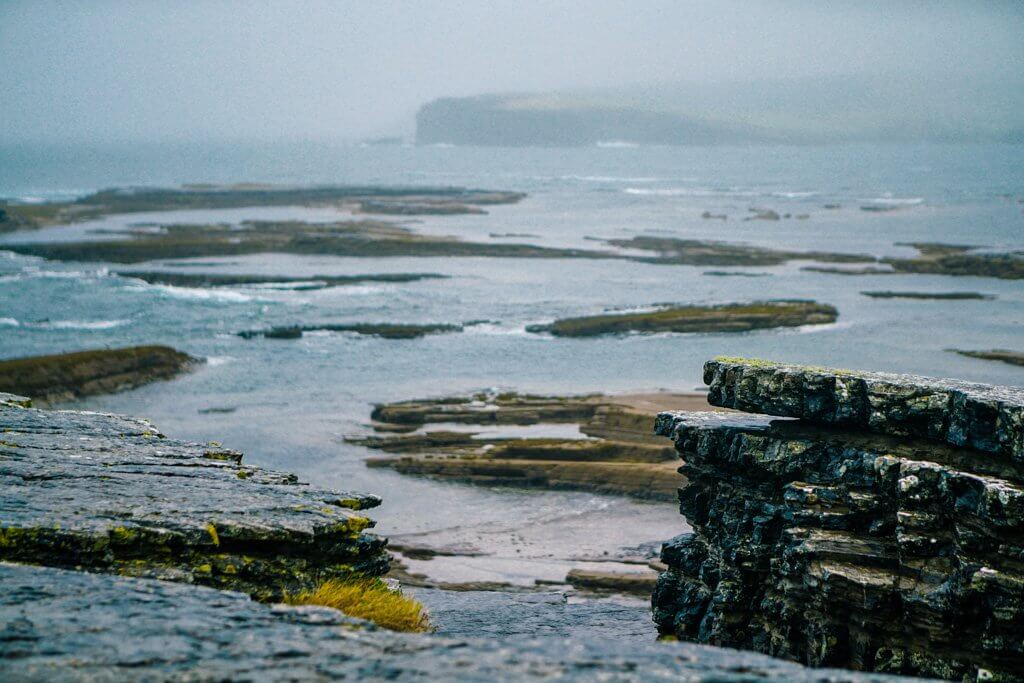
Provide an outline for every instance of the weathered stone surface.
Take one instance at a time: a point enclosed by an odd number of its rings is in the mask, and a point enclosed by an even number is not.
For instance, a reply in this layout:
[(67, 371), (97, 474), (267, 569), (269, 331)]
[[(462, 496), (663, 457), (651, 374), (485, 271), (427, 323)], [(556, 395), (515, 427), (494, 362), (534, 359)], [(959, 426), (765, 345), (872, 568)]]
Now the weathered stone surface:
[(801, 300), (774, 300), (748, 303), (739, 303), (705, 306), (661, 306), (650, 311), (627, 313), (617, 313), (560, 319), (550, 324), (528, 326), (526, 331), (566, 337), (588, 337), (609, 334), (670, 332), (683, 333), (718, 332), (741, 332), (762, 329), (832, 323), (838, 318), (838, 311), (830, 305)]
[(43, 402), (54, 402), (103, 393), (111, 393), (137, 387), (158, 380), (168, 379), (189, 369), (202, 361), (166, 346), (138, 346), (114, 349), (100, 349), (53, 355), (20, 358), (0, 361), (0, 390), (24, 395)]
[[(965, 424), (977, 443), (993, 445), (998, 441), (983, 439), (982, 424), (949, 416), (951, 400), (956, 411), (985, 395), (1007, 397), (1013, 390), (891, 375), (846, 374), (789, 366), (718, 361), (707, 364), (713, 403), (808, 418), (800, 420), (722, 413), (664, 413), (657, 418), (656, 431), (675, 440), (687, 482), (680, 492), (681, 510), (695, 531), (664, 544), (662, 558), (666, 566), (652, 600), (660, 631), (701, 642), (752, 649), (810, 664), (960, 679), (1020, 680), (1024, 658), (1024, 464), (995, 448), (985, 451), (934, 441), (928, 424), (945, 419)], [(917, 399), (926, 407), (927, 420), (910, 418)], [(869, 406), (887, 419), (871, 420)]]
[(799, 418), (812, 423), (827, 424), (896, 436), (920, 436), (1024, 462), (1024, 389), (977, 384), (955, 380), (882, 373), (856, 372), (743, 359), (719, 358), (704, 364), (704, 382), (709, 385), (708, 402), (714, 405), (750, 412)]
[(0, 560), (170, 579), (244, 591), (265, 600), (311, 586), (322, 579), (360, 574), (379, 575), (388, 571), (384, 540), (362, 532), (373, 523), (357, 511), (380, 503), (375, 496), (325, 491), (299, 484), (294, 476), (241, 465), (242, 455), (214, 444), (203, 445), (165, 438), (145, 420), (87, 412), (47, 411), (18, 407), (16, 401), (4, 401), (0, 411)]
[[(674, 500), (680, 480), (674, 464), (675, 455), (670, 443), (649, 433), (654, 411), (643, 396), (538, 396), (513, 393), (481, 392), (471, 395), (376, 405), (372, 415), (377, 431), (409, 431), (413, 433), (347, 437), (347, 441), (391, 453), (400, 453), (403, 457), (371, 458), (366, 461), (370, 467), (387, 467), (403, 473), (446, 478), (483, 485), (502, 485), (556, 489), (575, 489), (628, 495), (649, 500)], [(418, 427), (432, 423), (523, 426), (565, 422), (579, 424), (580, 437), (514, 436), (445, 430), (416, 431)], [(680, 407), (707, 406), (702, 395), (664, 395), (661, 400), (683, 402)]]
[(70, 572), (56, 569), (0, 564), (0, 678), (11, 681), (90, 681), (303, 680), (440, 680), (473, 681), (508, 680), (706, 681), (754, 683), (765, 679), (825, 683), (895, 680), (843, 671), (812, 670), (765, 656), (685, 643), (638, 642), (637, 638), (565, 638), (556, 632), (545, 638), (517, 636), (474, 638), (394, 633), (359, 624), (328, 608), (269, 606), (249, 600), (241, 594), (159, 581)]

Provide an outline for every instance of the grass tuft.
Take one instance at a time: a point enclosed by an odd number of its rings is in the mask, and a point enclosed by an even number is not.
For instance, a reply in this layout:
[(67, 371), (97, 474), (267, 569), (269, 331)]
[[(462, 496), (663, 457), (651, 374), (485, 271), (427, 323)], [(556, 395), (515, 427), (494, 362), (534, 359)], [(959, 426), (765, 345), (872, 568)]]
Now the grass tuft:
[(404, 595), (400, 591), (391, 589), (380, 579), (355, 579), (351, 580), (327, 580), (311, 591), (285, 596), (285, 602), (292, 605), (319, 605), (337, 609), (350, 616), (368, 620), (382, 627), (395, 631), (422, 632), (430, 629), (430, 623), (422, 605), (415, 600)]

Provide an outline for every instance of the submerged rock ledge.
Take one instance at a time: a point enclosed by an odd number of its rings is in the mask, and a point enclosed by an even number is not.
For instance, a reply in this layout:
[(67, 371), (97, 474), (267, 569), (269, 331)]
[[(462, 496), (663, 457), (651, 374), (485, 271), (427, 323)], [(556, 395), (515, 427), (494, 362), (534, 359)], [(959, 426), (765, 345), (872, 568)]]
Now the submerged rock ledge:
[(687, 639), (755, 650), (809, 664), (968, 680), (1019, 680), (1024, 667), (1024, 581), (1024, 469), (1020, 445), (1024, 390), (897, 375), (849, 372), (754, 361), (718, 359), (704, 366), (712, 404), (800, 419), (721, 413), (662, 413), (655, 431), (676, 441), (687, 482), (680, 492), (681, 510), (695, 530), (665, 544), (661, 558), (667, 565), (652, 599), (659, 630)]

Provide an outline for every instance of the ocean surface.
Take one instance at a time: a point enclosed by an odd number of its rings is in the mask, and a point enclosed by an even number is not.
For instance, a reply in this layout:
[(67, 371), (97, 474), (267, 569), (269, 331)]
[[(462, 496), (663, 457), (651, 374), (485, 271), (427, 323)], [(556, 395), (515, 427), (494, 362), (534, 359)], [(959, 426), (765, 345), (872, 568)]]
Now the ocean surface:
[[(345, 217), (329, 209), (278, 207), (115, 216), (66, 228), (0, 236), (0, 358), (109, 346), (162, 343), (208, 359), (195, 373), (126, 393), (89, 399), (73, 407), (142, 415), (174, 437), (220, 441), (244, 452), (252, 464), (293, 471), (317, 485), (373, 491), (386, 501), (375, 514), (380, 532), (400, 541), (483, 553), (475, 557), (411, 562), (413, 569), (441, 580), (532, 582), (562, 579), (569, 568), (641, 553), (687, 528), (675, 507), (584, 493), (492, 489), (418, 479), (363, 465), (371, 451), (343, 442), (344, 435), (363, 433), (373, 403), (496, 388), (550, 393), (698, 390), (704, 360), (723, 353), (851, 368), (955, 377), (1000, 384), (1024, 385), (1024, 368), (962, 357), (947, 348), (1024, 350), (1024, 285), (1020, 281), (927, 275), (845, 276), (801, 271), (799, 261), (782, 266), (729, 268), (652, 265), (624, 261), (456, 258), (350, 258), (264, 255), (145, 264), (138, 269), (300, 275), (434, 271), (451, 279), (302, 291), (251, 286), (209, 290), (154, 285), (112, 275), (110, 263), (52, 263), (3, 251), (3, 242), (103, 236), (91, 232), (135, 223), (232, 222), (266, 217), (326, 221)], [(1024, 249), (1024, 146), (903, 146), (514, 149), (296, 144), (224, 145), (174, 144), (97, 148), (0, 147), (0, 197), (37, 201), (68, 198), (111, 186), (253, 181), (294, 184), (452, 185), (528, 192), (521, 204), (489, 207), (489, 215), (432, 217), (405, 221), (416, 230), (471, 239), (596, 248), (593, 239), (647, 235), (742, 242), (784, 249), (913, 255), (901, 242), (928, 241), (970, 244), (999, 250)], [(715, 303), (758, 298), (809, 298), (835, 305), (841, 313), (834, 325), (738, 334), (664, 334), (560, 340), (526, 333), (524, 326), (563, 317), (666, 302)], [(400, 341), (325, 332), (290, 341), (238, 338), (237, 330), (316, 322), (459, 322), (489, 320), (460, 333)], [(997, 297), (981, 301), (875, 300), (859, 294), (863, 290), (978, 291)], [(755, 207), (808, 218), (743, 221)], [(720, 277), (705, 271), (761, 272), (762, 277)], [(860, 210), (865, 205), (896, 207), (884, 214)], [(701, 218), (704, 211), (729, 216), (726, 221)], [(534, 237), (491, 237), (522, 232)]]

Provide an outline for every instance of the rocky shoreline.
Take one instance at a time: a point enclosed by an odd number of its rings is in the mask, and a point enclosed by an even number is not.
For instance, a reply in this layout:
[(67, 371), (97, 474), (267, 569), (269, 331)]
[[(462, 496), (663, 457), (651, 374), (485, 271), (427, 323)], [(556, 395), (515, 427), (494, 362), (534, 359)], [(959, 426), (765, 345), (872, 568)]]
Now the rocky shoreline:
[(1019, 567), (1024, 506), (1024, 394), (1022, 390), (908, 376), (834, 370), (737, 359), (717, 359), (704, 366), (711, 404), (758, 414), (662, 413), (656, 431), (675, 440), (687, 481), (680, 493), (681, 510), (695, 530), (665, 544), (661, 557), (669, 568), (661, 576), (652, 601), (660, 631), (690, 640), (759, 651), (813, 665), (968, 680), (1016, 681), (1024, 667), (1024, 578)]
[(138, 387), (151, 382), (169, 379), (194, 367), (202, 360), (165, 346), (139, 346), (114, 349), (100, 349), (61, 354), (13, 359), (0, 361), (0, 392), (27, 396), (38, 402), (53, 403), (99, 394), (118, 392)]
[[(367, 466), (389, 468), (404, 474), (435, 477), (476, 484), (578, 490), (625, 495), (648, 500), (673, 501), (680, 482), (670, 442), (649, 434), (658, 405), (675, 405), (682, 409), (707, 409), (703, 395), (542, 396), (484, 392), (478, 394), (377, 405), (372, 412), (374, 435), (347, 437), (349, 442), (394, 455), (368, 458)], [(576, 426), (579, 433), (569, 436), (552, 436), (551, 426)], [(512, 427), (536, 426), (534, 431), (508, 430)], [(468, 425), (469, 429), (457, 431), (449, 425)]]
[(582, 680), (677, 680), (689, 678), (747, 682), (769, 678), (797, 681), (882, 681), (891, 679), (833, 670), (813, 670), (766, 656), (685, 643), (625, 642), (618, 638), (545, 637), (460, 638), (386, 631), (327, 607), (268, 604), (332, 578), (381, 575), (389, 565), (384, 540), (365, 532), (373, 523), (361, 512), (381, 502), (375, 496), (319, 490), (297, 482), (294, 476), (244, 466), (240, 454), (215, 444), (195, 444), (162, 437), (147, 421), (113, 415), (32, 409), (25, 397), (0, 396), (0, 470), (0, 582), (0, 674), (9, 680), (113, 680), (125, 677), (148, 680), (320, 680), (345, 676), (363, 679), (425, 677), (472, 681), (502, 678)]

